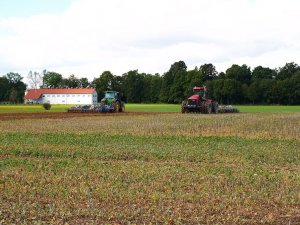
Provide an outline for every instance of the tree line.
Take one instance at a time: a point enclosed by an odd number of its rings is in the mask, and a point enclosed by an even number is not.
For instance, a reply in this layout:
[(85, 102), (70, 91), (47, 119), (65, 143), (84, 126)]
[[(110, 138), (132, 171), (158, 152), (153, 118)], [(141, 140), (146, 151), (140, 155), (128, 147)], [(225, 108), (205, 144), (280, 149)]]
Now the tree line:
[[(267, 67), (257, 66), (252, 70), (246, 65), (238, 65), (234, 64), (224, 72), (218, 73), (214, 65), (210, 63), (201, 65), (189, 71), (184, 61), (179, 61), (172, 64), (169, 70), (162, 75), (156, 74), (139, 73), (138, 70), (132, 70), (120, 76), (112, 74), (110, 71), (104, 71), (100, 76), (89, 82), (87, 78), (77, 78), (74, 74), (65, 79), (61, 74), (44, 70), (42, 73), (33, 72), (29, 72), (28, 77), (29, 83), (32, 88), (45, 87), (53, 88), (60, 87), (66, 87), (73, 88), (80, 87), (84, 88), (89, 87), (95, 87), (98, 93), (99, 101), (103, 96), (104, 91), (111, 90), (119, 91), (123, 95), (127, 102), (136, 103), (179, 103), (192, 94), (192, 87), (205, 85), (209, 91), (209, 96), (222, 104), (300, 104), (300, 66), (293, 62), (287, 63), (284, 66), (277, 69), (271, 69)], [(24, 93), (26, 86), (23, 82), (21, 75), (14, 73), (9, 73), (5, 76), (0, 77), (0, 102), (6, 101), (13, 102), (22, 102)]]

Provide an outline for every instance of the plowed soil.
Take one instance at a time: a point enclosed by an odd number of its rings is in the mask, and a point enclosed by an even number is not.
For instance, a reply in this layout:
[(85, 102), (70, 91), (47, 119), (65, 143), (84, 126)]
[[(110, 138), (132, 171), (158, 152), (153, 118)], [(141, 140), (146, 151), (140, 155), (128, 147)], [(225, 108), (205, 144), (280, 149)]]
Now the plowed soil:
[(113, 113), (77, 113), (57, 112), (50, 112), (48, 113), (0, 113), (0, 120), (4, 120), (23, 119), (44, 119), (48, 118), (52, 119), (63, 118), (79, 117), (94, 116), (127, 116), (146, 115), (167, 114), (175, 114), (171, 112), (133, 112)]

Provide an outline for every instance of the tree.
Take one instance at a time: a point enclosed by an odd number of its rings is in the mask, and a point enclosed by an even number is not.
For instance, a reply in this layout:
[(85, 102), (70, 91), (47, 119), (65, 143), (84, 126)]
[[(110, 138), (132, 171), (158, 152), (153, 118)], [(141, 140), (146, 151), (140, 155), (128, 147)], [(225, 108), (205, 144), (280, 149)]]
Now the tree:
[(71, 88), (75, 88), (80, 87), (80, 81), (79, 79), (74, 76), (76, 75), (71, 74), (73, 75), (68, 76), (70, 77), (64, 80), (64, 85), (67, 87)]
[(224, 103), (224, 97), (223, 92), (224, 80), (222, 79), (218, 79), (213, 81), (213, 91), (212, 95), (214, 99), (222, 104)]
[(236, 103), (237, 103), (241, 102), (242, 90), (242, 85), (239, 81), (231, 79), (225, 79), (224, 82), (223, 86), (222, 93), (227, 104)]
[(84, 78), (80, 78), (79, 81), (79, 86), (82, 88), (87, 88), (90, 84), (87, 78), (83, 77)]
[(41, 74), (37, 72), (35, 72), (29, 71), (27, 78), (29, 83), (29, 87), (35, 89), (40, 88), (38, 87), (42, 86), (43, 80), (42, 74)]
[(300, 71), (296, 72), (290, 79), (283, 81), (286, 88), (286, 90), (284, 94), (286, 99), (285, 99), (284, 103), (285, 102), (288, 104), (297, 105), (295, 104), (300, 104)]
[(258, 102), (260, 99), (260, 93), (259, 82), (260, 81), (256, 80), (255, 81), (251, 83), (248, 89), (247, 98), (248, 96), (248, 98), (253, 104)]
[(257, 66), (259, 67), (255, 67), (252, 73), (252, 79), (271, 79), (276, 77), (276, 71), (271, 69), (267, 67)]
[(9, 86), (9, 79), (8, 81), (7, 77), (3, 76), (4, 77), (0, 77), (0, 102), (4, 101), (8, 101), (7, 94), (8, 96)]
[(23, 82), (22, 81), (23, 77), (21, 77), (21, 74), (11, 72), (7, 74), (6, 77), (8, 81), (8, 90), (6, 96), (7, 96), (9, 101), (13, 103), (22, 102), (26, 88), (26, 84)]
[(149, 102), (154, 103), (155, 103), (159, 102), (159, 98), (162, 84), (162, 77), (158, 74), (154, 74), (156, 75), (148, 75), (148, 76), (150, 79), (150, 91), (149, 89), (150, 97)]
[(185, 90), (184, 89), (185, 84), (186, 86), (187, 67), (184, 61), (178, 61), (171, 65), (171, 66), (168, 72), (163, 75), (162, 89), (161, 93), (160, 98), (162, 102), (174, 103), (178, 103), (179, 102), (183, 99)]
[(204, 82), (204, 80), (202, 72), (196, 67), (192, 70), (188, 71), (187, 72), (186, 80), (184, 88), (185, 89), (184, 96), (186, 98), (193, 94), (193, 87), (198, 86), (202, 86)]
[(63, 84), (63, 79), (61, 74), (54, 72), (48, 72), (48, 71), (44, 74), (43, 81), (44, 87), (52, 88), (61, 87)]
[(8, 72), (6, 76), (9, 81), (10, 84), (17, 84), (17, 83), (22, 81), (23, 78), (22, 78), (20, 74), (11, 72), (9, 74)]
[(226, 70), (226, 78), (231, 79), (237, 80), (238, 81), (242, 83), (242, 84), (245, 83), (249, 84), (251, 80), (251, 72), (250, 68), (245, 65), (245, 64), (241, 66), (235, 64), (230, 67), (230, 68)]
[(216, 79), (225, 79), (226, 78), (226, 74), (224, 72), (220, 72), (217, 77)]
[(299, 65), (293, 62), (289, 63), (286, 63), (284, 67), (280, 68), (279, 69), (278, 76), (277, 74), (277, 79), (282, 80), (292, 77), (296, 72), (300, 71), (300, 69)]
[(212, 80), (216, 78), (218, 73), (216, 70), (215, 66), (213, 64), (209, 63), (210, 64), (204, 64), (200, 66), (200, 70), (202, 73), (204, 77), (204, 81), (208, 80)]
[(9, 100), (11, 103), (17, 103), (18, 101), (18, 94), (17, 90), (14, 89), (14, 88), (10, 91)]
[(147, 87), (146, 87), (144, 78), (144, 74), (139, 74), (137, 70), (132, 70), (122, 75), (123, 79), (123, 83), (124, 93), (126, 97), (128, 102), (139, 103), (144, 101), (145, 97), (145, 91)]

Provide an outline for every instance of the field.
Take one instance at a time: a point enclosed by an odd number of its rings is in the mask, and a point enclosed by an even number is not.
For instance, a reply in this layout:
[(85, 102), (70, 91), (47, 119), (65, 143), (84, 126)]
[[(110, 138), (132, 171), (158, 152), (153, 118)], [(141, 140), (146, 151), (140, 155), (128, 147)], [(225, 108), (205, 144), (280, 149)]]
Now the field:
[[(126, 111), (131, 112), (180, 112), (180, 105), (170, 104), (126, 104)], [(271, 113), (278, 112), (282, 113), (285, 112), (300, 112), (300, 106), (256, 106), (246, 105), (248, 106), (242, 105), (244, 106), (237, 106), (241, 112), (267, 112)], [(0, 105), (0, 113), (23, 113), (44, 112), (48, 112), (43, 109), (41, 105)], [(49, 112), (65, 112), (71, 105), (53, 105)]]
[(54, 106), (52, 113), (25, 114), (31, 110), (44, 112), (44, 110), (29, 108), (0, 107), (0, 137), (0, 224), (44, 224), (170, 224), (300, 224), (300, 107), (268, 106), (259, 107), (247, 106), (238, 107), (245, 113), (233, 114), (204, 115), (175, 113), (179, 107), (175, 105), (158, 105), (146, 110), (139, 105), (127, 105), (128, 113), (120, 114), (81, 115), (61, 113), (64, 107)]

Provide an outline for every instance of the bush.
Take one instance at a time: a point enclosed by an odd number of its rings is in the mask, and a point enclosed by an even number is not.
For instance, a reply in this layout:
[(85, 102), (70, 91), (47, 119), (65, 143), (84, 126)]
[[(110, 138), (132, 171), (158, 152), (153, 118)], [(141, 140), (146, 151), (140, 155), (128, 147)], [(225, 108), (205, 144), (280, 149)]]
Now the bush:
[(51, 108), (51, 104), (49, 103), (45, 103), (44, 102), (43, 107), (45, 110), (50, 110)]

